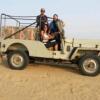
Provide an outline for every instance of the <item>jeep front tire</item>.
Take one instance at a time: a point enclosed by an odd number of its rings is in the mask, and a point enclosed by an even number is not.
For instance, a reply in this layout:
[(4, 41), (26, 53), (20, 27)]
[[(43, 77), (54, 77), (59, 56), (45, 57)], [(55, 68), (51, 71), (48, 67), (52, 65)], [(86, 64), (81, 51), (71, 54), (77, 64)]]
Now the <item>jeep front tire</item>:
[(94, 55), (85, 55), (80, 59), (79, 64), (79, 68), (81, 72), (83, 75), (92, 76), (97, 76), (95, 75), (99, 74), (100, 70), (100, 60), (98, 56)]

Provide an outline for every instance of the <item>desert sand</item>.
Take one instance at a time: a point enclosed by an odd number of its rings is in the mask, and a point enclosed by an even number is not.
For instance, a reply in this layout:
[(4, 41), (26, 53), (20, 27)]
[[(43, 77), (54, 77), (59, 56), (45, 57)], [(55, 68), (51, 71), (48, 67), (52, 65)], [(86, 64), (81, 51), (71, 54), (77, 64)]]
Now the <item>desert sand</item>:
[(100, 100), (100, 75), (99, 75), (95, 77), (81, 76), (78, 70), (78, 69), (71, 65), (67, 65), (65, 66), (61, 65), (59, 66), (55, 65), (51, 66), (52, 65), (38, 64), (29, 64), (26, 69), (22, 70), (11, 70), (6, 63), (2, 62), (1, 61), (0, 68), (0, 100)]

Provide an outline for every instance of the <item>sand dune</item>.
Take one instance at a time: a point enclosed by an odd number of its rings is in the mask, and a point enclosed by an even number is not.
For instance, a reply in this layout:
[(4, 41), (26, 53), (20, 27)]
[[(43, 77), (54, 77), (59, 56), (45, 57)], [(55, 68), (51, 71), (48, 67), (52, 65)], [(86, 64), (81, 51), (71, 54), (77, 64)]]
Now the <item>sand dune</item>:
[(80, 75), (79, 71), (75, 68), (73, 67), (69, 67), (69, 65), (68, 65), (64, 67), (62, 65), (60, 66), (55, 65), (55, 66), (46, 65), (40, 64), (31, 64), (24, 70), (12, 70), (7, 67), (7, 64), (0, 63), (0, 100), (100, 100), (100, 75), (99, 75), (95, 77), (89, 77)]

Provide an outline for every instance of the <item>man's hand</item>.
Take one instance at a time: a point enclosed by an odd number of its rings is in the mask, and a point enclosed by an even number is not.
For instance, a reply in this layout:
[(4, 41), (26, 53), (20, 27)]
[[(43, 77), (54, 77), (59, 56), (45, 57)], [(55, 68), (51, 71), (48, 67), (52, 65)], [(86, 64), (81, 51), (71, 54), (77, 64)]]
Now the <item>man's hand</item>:
[(54, 37), (54, 36), (49, 34), (48, 37), (49, 35), (49, 39), (53, 39)]

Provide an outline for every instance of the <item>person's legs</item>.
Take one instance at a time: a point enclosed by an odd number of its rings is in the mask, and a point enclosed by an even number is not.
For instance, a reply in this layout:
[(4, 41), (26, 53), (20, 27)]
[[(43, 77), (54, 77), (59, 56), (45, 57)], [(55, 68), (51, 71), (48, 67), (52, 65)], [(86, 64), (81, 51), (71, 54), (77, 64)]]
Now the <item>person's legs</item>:
[(53, 47), (51, 43), (49, 42), (48, 41), (45, 45), (47, 49), (53, 51)]
[(53, 47), (49, 47), (48, 50), (53, 51)]
[(58, 51), (58, 42), (57, 44), (56, 40), (50, 40), (52, 41), (47, 41), (49, 42), (45, 43), (46, 48), (48, 48), (48, 50), (53, 50), (53, 47), (55, 51)]
[(61, 42), (60, 38), (60, 34), (58, 34), (58, 36), (57, 34), (55, 38), (58, 45), (58, 49), (59, 51), (61, 47), (60, 46)]
[(58, 44), (55, 44), (54, 48), (56, 52), (57, 50), (58, 52)]

